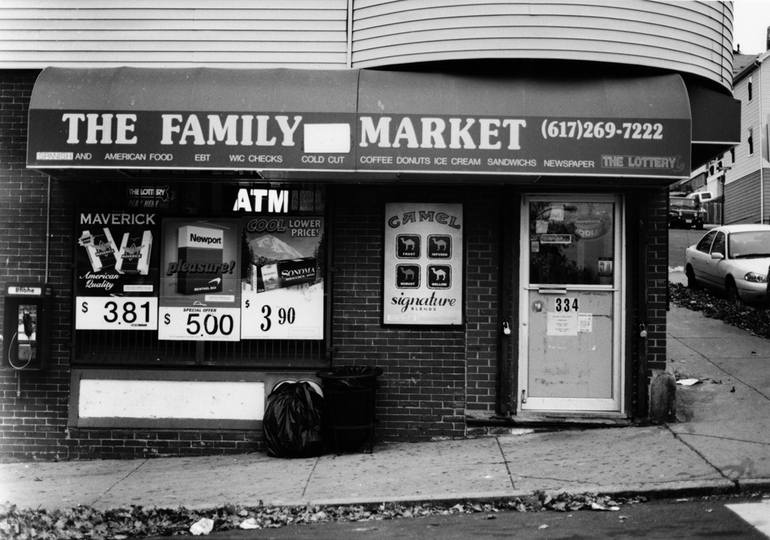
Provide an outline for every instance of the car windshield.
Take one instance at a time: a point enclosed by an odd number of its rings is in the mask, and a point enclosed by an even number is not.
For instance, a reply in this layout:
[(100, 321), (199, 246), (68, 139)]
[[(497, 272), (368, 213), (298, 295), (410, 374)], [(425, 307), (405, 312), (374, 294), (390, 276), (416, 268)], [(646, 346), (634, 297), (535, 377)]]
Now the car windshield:
[(729, 243), (730, 254), (732, 258), (747, 258), (770, 257), (770, 231), (747, 231), (745, 232), (738, 232), (730, 234)]
[(689, 208), (693, 208), (693, 209), (697, 207), (697, 201), (694, 199), (680, 198), (682, 199), (675, 199), (671, 198), (670, 203), (671, 207)]

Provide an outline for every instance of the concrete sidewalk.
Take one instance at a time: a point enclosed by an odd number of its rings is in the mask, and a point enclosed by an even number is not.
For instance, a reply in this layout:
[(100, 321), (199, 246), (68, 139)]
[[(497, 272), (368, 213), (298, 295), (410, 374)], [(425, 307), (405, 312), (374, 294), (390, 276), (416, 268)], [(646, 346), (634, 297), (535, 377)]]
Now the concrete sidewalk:
[(540, 490), (557, 492), (648, 493), (698, 489), (719, 490), (770, 485), (770, 341), (693, 312), (672, 306), (668, 334), (670, 370), (703, 381), (691, 387), (678, 386), (678, 415), (682, 421), (665, 426), (575, 430), (420, 443), (380, 444), (372, 454), (326, 455), (318, 458), (290, 460), (270, 458), (260, 453), (233, 456), (0, 464), (0, 501), (10, 501), (20, 507), (64, 508), (82, 504), (104, 509), (134, 505), (202, 509), (230, 503), (245, 506), (262, 504), (329, 504), (416, 500), (442, 500), (522, 496)]

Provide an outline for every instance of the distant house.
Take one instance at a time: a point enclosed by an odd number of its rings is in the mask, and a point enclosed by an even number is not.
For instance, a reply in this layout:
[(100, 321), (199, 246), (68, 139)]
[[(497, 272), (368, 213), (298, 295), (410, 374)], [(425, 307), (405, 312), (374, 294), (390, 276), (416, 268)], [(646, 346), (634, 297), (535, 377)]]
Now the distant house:
[(712, 161), (695, 170), (689, 180), (672, 188), (689, 192), (709, 191), (715, 196), (714, 203), (709, 204), (710, 216), (715, 216), (714, 222), (721, 219), (720, 212), (724, 211), (724, 223), (770, 223), (770, 164), (768, 160), (770, 133), (768, 126), (770, 122), (770, 30), (769, 27), (767, 49), (764, 53), (753, 55), (735, 53), (733, 72), (734, 97), (741, 101), (741, 139), (740, 143)]

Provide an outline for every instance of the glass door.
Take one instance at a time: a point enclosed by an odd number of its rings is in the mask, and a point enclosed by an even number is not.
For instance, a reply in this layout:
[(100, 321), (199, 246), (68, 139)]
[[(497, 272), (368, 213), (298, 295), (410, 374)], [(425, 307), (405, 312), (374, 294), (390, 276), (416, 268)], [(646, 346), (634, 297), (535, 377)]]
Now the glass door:
[(621, 199), (605, 195), (581, 196), (524, 196), (522, 212), (520, 272), (521, 279), (520, 298), (519, 411), (621, 411), (621, 363), (622, 298)]

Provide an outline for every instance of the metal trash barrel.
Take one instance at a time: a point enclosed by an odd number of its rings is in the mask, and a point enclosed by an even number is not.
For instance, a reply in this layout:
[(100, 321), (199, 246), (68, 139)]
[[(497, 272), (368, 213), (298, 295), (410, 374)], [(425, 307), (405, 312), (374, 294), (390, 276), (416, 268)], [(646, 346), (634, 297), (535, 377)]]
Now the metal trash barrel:
[(341, 366), (332, 369), (317, 372), (317, 376), (321, 379), (324, 392), (324, 437), (329, 448), (336, 453), (356, 451), (365, 446), (369, 453), (373, 451), (375, 420), (375, 401), (377, 377), (383, 373), (380, 367), (356, 366)]

